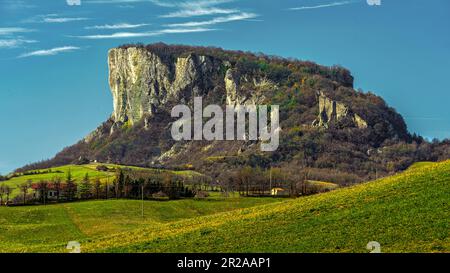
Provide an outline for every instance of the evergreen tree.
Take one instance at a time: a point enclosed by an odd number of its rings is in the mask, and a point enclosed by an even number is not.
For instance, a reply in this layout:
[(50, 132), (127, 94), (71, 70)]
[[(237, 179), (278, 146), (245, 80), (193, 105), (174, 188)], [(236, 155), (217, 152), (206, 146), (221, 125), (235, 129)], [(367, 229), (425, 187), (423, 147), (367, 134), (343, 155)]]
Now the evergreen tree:
[(91, 197), (92, 189), (92, 185), (90, 181), (88, 173), (86, 173), (80, 185), (79, 192), (81, 200), (82, 199), (88, 199)]
[(77, 184), (76, 186), (75, 181), (73, 178), (70, 170), (69, 169), (66, 179), (66, 195), (68, 200), (70, 201), (74, 200), (77, 192)]
[(101, 182), (99, 178), (97, 178), (94, 181), (94, 183), (93, 187), (94, 185), (95, 197), (97, 199), (99, 199), (100, 195), (101, 186)]

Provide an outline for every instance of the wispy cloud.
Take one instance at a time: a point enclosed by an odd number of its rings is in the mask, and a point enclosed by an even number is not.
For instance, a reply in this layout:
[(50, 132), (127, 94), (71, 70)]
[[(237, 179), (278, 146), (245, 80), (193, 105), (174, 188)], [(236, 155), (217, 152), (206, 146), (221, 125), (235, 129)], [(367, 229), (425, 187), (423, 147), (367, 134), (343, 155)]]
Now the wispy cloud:
[(216, 29), (204, 28), (176, 28), (172, 29), (165, 29), (156, 31), (144, 32), (121, 32), (110, 34), (99, 34), (95, 35), (75, 36), (82, 39), (93, 39), (91, 40), (100, 39), (112, 39), (129, 38), (148, 37), (157, 36), (165, 34), (189, 33), (198, 32), (203, 32), (212, 31)]
[(80, 36), (76, 36), (77, 38), (86, 39), (96, 40), (103, 39), (113, 39), (128, 38), (147, 37), (159, 35), (155, 32), (116, 32), (118, 33), (106, 34), (100, 34), (90, 35)]
[(4, 28), (0, 28), (0, 35), (10, 35), (18, 33), (20, 33), (29, 32), (34, 31), (29, 29), (18, 27), (8, 27)]
[(119, 8), (127, 9), (131, 9), (136, 7), (133, 5), (126, 4), (124, 5), (118, 5)]
[(116, 24), (110, 25), (111, 24), (102, 25), (90, 26), (84, 28), (86, 29), (128, 29), (139, 28), (144, 26), (148, 26), (151, 24), (136, 24), (122, 23), (118, 23), (120, 24)]
[(177, 0), (173, 1), (155, 0), (91, 0), (84, 3), (93, 4), (128, 4), (144, 2), (150, 2), (158, 6), (166, 8), (177, 9), (167, 14), (160, 15), (159, 17), (164, 18), (183, 18), (199, 16), (218, 15), (231, 14), (240, 12), (240, 9), (221, 8), (216, 6), (228, 3), (237, 1), (235, 0)]
[(43, 18), (43, 22), (46, 23), (62, 23), (78, 21), (83, 21), (88, 20), (88, 18), (78, 17), (55, 17), (51, 18)]
[(343, 1), (341, 2), (336, 2), (325, 4), (318, 5), (312, 6), (303, 6), (290, 8), (290, 10), (307, 10), (324, 8), (331, 7), (346, 5), (354, 3), (351, 1)]
[(216, 30), (217, 29), (203, 28), (176, 28), (174, 29), (166, 29), (158, 31), (159, 34), (172, 34), (183, 33), (202, 32), (207, 32)]
[[(147, 1), (151, 2), (156, 5), (163, 7), (185, 7), (183, 8), (206, 6), (214, 6), (226, 3), (234, 2), (236, 0), (193, 0), (175, 1), (153, 0), (149, 0)], [(117, 0), (120, 1), (125, 1), (123, 0)], [(138, 1), (140, 0), (136, 0), (134, 1)], [(146, 0), (142, 0), (140, 1), (144, 1)]]
[(158, 0), (150, 1), (156, 5), (168, 8), (173, 8), (178, 10), (159, 16), (165, 18), (182, 18), (200, 16), (214, 15), (221, 14), (231, 14), (236, 13), (241, 11), (237, 9), (232, 9), (216, 7), (219, 6), (217, 5), (233, 2), (233, 0), (212, 0), (208, 1), (204, 0), (177, 1), (169, 2), (165, 2)]
[(0, 39), (0, 48), (16, 48), (26, 44), (32, 43), (36, 43), (38, 41), (33, 40), (29, 40), (18, 38), (16, 39)]
[(243, 13), (235, 14), (223, 17), (217, 17), (210, 20), (200, 21), (196, 21), (180, 23), (169, 24), (166, 26), (173, 27), (195, 27), (211, 25), (235, 21), (245, 20), (252, 19), (258, 17), (258, 15), (253, 13), (247, 13)]
[(214, 8), (195, 7), (197, 8), (193, 8), (182, 10), (180, 10), (163, 15), (159, 17), (166, 18), (184, 18), (189, 17), (202, 16), (220, 14), (230, 14), (235, 13), (240, 11), (236, 9), (227, 9), (212, 7)]
[(153, 0), (91, 0), (89, 1), (85, 1), (82, 3), (87, 4), (122, 4), (131, 3), (148, 2), (153, 2)]
[(19, 58), (22, 58), (36, 56), (51, 56), (66, 52), (69, 52), (82, 49), (80, 47), (72, 46), (66, 46), (62, 47), (58, 47), (50, 49), (33, 51), (28, 53), (25, 53), (19, 56)]
[(22, 22), (27, 23), (63, 23), (81, 21), (89, 20), (91, 18), (79, 17), (68, 17), (60, 16), (57, 14), (48, 14), (46, 15), (38, 15), (24, 21)]

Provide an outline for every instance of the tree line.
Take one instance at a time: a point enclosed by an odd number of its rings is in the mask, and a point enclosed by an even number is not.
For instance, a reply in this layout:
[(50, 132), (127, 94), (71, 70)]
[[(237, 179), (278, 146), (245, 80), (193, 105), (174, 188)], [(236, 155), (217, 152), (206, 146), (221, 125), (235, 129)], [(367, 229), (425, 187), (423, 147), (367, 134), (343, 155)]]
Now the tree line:
[(10, 197), (14, 189), (11, 186), (0, 184), (0, 205), (9, 204), (14, 205), (37, 204), (43, 204), (63, 202), (68, 202), (80, 200), (105, 199), (171, 199), (195, 197), (195, 188), (185, 186), (184, 179), (180, 176), (167, 172), (152, 173), (147, 171), (124, 170), (118, 169), (113, 177), (95, 177), (92, 180), (87, 172), (83, 179), (77, 183), (69, 170), (65, 179), (57, 177), (47, 181), (43, 180), (36, 182), (30, 180), (18, 186), (20, 193), (11, 199)]

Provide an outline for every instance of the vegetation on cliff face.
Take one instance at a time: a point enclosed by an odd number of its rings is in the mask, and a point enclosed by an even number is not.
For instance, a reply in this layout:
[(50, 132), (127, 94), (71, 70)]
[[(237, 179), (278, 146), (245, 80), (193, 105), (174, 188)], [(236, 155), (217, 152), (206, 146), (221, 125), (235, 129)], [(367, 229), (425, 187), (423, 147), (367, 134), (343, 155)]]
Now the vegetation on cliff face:
[[(53, 159), (24, 167), (18, 171), (75, 163), (81, 158), (129, 165), (178, 167), (189, 164), (199, 171), (210, 175), (216, 180), (229, 171), (247, 166), (266, 168), (276, 166), (307, 172), (311, 179), (349, 184), (403, 170), (416, 161), (435, 161), (450, 158), (450, 141), (429, 143), (420, 137), (410, 135), (402, 117), (378, 96), (353, 89), (353, 78), (348, 70), (340, 67), (325, 67), (309, 62), (238, 51), (228, 51), (217, 48), (181, 46), (170, 46), (163, 44), (147, 45), (127, 45), (111, 50), (109, 56), (111, 89), (114, 97), (114, 112), (111, 118), (85, 139), (57, 154)], [(274, 152), (261, 152), (257, 142), (247, 141), (208, 141), (175, 142), (170, 135), (170, 109), (176, 103), (191, 104), (193, 96), (202, 95), (205, 104), (233, 104), (238, 103), (275, 104), (280, 105), (280, 125), (282, 129), (279, 149)], [(323, 119), (319, 96), (340, 105), (340, 118)], [(327, 126), (317, 126), (317, 120), (326, 121), (318, 124)], [(208, 158), (224, 158), (220, 160), (208, 160)]]

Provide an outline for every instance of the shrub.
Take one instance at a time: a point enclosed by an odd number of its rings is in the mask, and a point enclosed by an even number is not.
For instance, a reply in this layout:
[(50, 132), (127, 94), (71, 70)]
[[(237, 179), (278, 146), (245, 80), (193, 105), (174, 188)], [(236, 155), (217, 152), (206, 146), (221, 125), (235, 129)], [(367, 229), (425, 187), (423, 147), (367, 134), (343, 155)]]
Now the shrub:
[(206, 191), (198, 191), (195, 196), (195, 198), (202, 199), (209, 197), (209, 193)]

